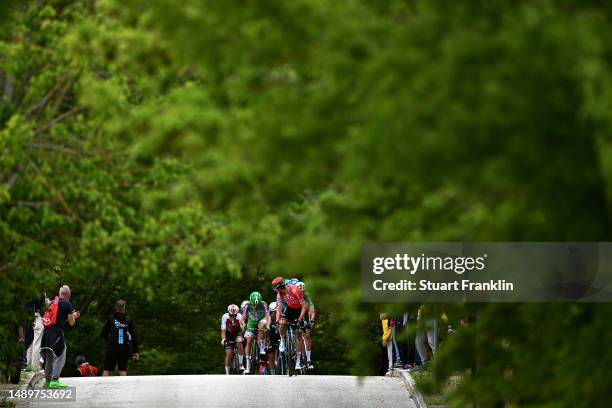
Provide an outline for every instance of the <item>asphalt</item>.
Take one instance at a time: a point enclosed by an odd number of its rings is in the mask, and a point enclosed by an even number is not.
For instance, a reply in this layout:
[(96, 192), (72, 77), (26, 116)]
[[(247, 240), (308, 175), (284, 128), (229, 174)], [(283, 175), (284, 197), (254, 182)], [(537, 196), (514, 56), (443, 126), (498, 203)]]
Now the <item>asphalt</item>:
[(217, 407), (265, 407), (280, 406), (284, 408), (297, 407), (301, 408), (320, 407), (340, 408), (345, 407), (416, 407), (403, 381), (396, 377), (309, 376), (288, 377), (284, 376), (237, 376), (209, 375), (179, 375), (175, 376), (138, 376), (116, 377), (63, 378), (62, 383), (76, 387), (76, 402), (39, 402), (29, 403), (28, 407), (46, 407), (55, 406), (68, 408), (87, 407)]

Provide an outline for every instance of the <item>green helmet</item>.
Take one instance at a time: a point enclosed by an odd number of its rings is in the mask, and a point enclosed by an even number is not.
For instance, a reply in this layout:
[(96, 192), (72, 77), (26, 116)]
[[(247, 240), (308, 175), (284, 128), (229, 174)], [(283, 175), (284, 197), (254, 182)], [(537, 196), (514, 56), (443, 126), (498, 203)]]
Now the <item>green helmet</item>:
[(262, 302), (262, 297), (260, 293), (256, 291), (255, 291), (251, 293), (249, 297), (249, 303), (252, 305), (256, 305)]

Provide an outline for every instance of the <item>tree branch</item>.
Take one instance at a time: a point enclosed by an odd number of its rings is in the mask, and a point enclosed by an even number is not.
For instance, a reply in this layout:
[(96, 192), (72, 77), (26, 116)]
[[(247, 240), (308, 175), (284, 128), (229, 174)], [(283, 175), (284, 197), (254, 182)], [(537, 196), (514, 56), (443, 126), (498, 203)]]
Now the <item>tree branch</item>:
[(49, 203), (48, 201), (29, 201), (19, 200), (15, 202), (16, 205), (21, 206), (32, 208), (38, 208), (43, 207), (50, 204)]
[(13, 90), (13, 79), (10, 75), (6, 75), (6, 80), (4, 86), (4, 95), (6, 99), (9, 104), (12, 104)]
[(61, 106), (66, 96), (67, 91), (75, 84), (78, 79), (80, 75), (79, 71), (74, 77), (69, 79), (66, 84), (61, 90), (59, 94), (59, 96), (53, 105), (51, 109), (52, 115), (58, 114), (57, 113)]
[(27, 88), (31, 79), (33, 75), (33, 71), (29, 70), (28, 72), (27, 70), (25, 77), (19, 90), (19, 92), (16, 96), (14, 104), (15, 110), (19, 107), (25, 96)]
[(48, 143), (28, 143), (25, 147), (36, 149), (43, 149), (52, 150), (72, 155), (79, 155), (83, 154), (80, 151), (59, 145)]
[(9, 262), (8, 264), (1, 266), (0, 267), (0, 272), (4, 272), (14, 268), (19, 265), (18, 264), (17, 262)]
[(82, 221), (78, 215), (69, 207), (62, 194), (51, 185), (35, 163), (34, 163), (32, 159), (26, 156), (28, 162), (41, 178), (43, 183), (57, 198), (60, 202), (62, 206), (69, 215), (78, 221)]
[(36, 130), (34, 134), (37, 136), (47, 131), (53, 126), (58, 123), (74, 115), (86, 110), (86, 107), (76, 107), (58, 116), (44, 125), (40, 128)]
[(78, 309), (81, 314), (85, 313), (87, 309), (92, 302), (103, 285), (108, 280), (109, 272), (107, 271), (102, 274), (102, 275), (90, 294), (81, 302)]
[(25, 114), (29, 116), (35, 111), (37, 111), (36, 116), (36, 121), (38, 121), (42, 113), (52, 97), (57, 91), (64, 82), (66, 80), (66, 76), (63, 76), (43, 98), (42, 100), (28, 108)]

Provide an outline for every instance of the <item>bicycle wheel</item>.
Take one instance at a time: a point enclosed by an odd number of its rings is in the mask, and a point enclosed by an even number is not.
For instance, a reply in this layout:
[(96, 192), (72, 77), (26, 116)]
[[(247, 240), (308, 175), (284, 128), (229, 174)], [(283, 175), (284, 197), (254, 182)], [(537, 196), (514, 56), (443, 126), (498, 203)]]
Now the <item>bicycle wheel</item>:
[(236, 351), (235, 347), (232, 347), (232, 358), (230, 366), (230, 374), (235, 374), (237, 370), (237, 364), (236, 366), (237, 358)]
[(296, 360), (297, 356), (296, 349), (295, 337), (294, 336), (293, 329), (290, 327), (288, 331), (288, 334), (286, 342), (287, 346), (287, 354), (286, 356), (288, 368), (288, 372), (289, 376), (292, 376), (298, 374), (295, 368), (296, 364)]
[(306, 353), (305, 352), (304, 347), (303, 345), (303, 349), (301, 352), (301, 357), (302, 365), (301, 374), (304, 375), (308, 374), (307, 361)]
[(286, 364), (286, 353), (284, 352), (280, 352), (279, 350), (277, 357), (277, 373), (280, 375), (285, 375), (287, 371)]
[(258, 369), (259, 369), (259, 351), (257, 345), (257, 340), (258, 339), (254, 338), (251, 342), (251, 348), (250, 352), (251, 358), (251, 374), (256, 374)]

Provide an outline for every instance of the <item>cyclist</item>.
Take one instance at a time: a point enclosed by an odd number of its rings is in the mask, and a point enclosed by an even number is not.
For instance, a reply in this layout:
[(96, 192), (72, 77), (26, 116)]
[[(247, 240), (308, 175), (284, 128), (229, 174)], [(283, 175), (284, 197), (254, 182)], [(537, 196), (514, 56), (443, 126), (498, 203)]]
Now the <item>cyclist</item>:
[(238, 306), (234, 304), (230, 304), (227, 309), (227, 313), (224, 314), (221, 319), (221, 343), (224, 347), (225, 351), (225, 371), (226, 375), (230, 375), (230, 365), (233, 357), (232, 348), (232, 343), (236, 343), (239, 362), (239, 371), (245, 371), (242, 363), (244, 351), (243, 352), (242, 338), (242, 334), (240, 322), (242, 317), (239, 311)]
[(278, 346), (280, 338), (276, 318), (277, 302), (273, 302), (269, 304), (269, 308), (271, 317), (271, 321), (270, 330), (268, 334), (269, 341), (268, 354), (268, 364), (271, 374), (274, 375), (276, 374), (276, 366)]
[(260, 354), (265, 356), (265, 335), (264, 330), (270, 328), (271, 320), (267, 304), (264, 302), (260, 293), (255, 291), (250, 294), (248, 303), (244, 307), (242, 311), (242, 316), (241, 321), (243, 325), (246, 320), (246, 328), (245, 335), (246, 339), (247, 361), (247, 367), (243, 374), (249, 374), (251, 371), (251, 355), (250, 351), (251, 343), (253, 339), (254, 333), (257, 329), (257, 342)]
[[(294, 285), (287, 285), (282, 277), (277, 277), (272, 282), (272, 287), (277, 293), (277, 304), (285, 303), (286, 307), (281, 311), (282, 308), (277, 307), (276, 318), (279, 325), (280, 339), (279, 351), (284, 353), (285, 347), (284, 338), (286, 334), (287, 330), (286, 326), (288, 322), (297, 321), (299, 326), (303, 326), (304, 319), (308, 310), (308, 304), (305, 300), (301, 289)], [(303, 368), (301, 364), (301, 353), (303, 345), (301, 336), (296, 336), (297, 348), (296, 369), (298, 370)]]
[[(308, 369), (315, 369), (311, 361), (312, 343), (311, 333), (312, 331), (312, 327), (314, 324), (316, 316), (316, 312), (314, 303), (310, 294), (305, 288), (305, 283), (296, 278), (292, 278), (290, 279), (285, 279), (285, 285), (294, 285), (300, 288), (309, 307), (308, 315), (305, 316), (304, 323), (305, 323), (304, 330), (305, 348), (307, 359), (307, 365)], [(282, 305), (285, 307), (285, 304)]]
[(305, 320), (304, 334), (305, 349), (307, 360), (307, 366), (310, 370), (314, 369), (311, 358), (312, 348), (312, 328), (315, 322), (316, 316), (316, 311), (314, 303), (310, 294), (306, 289), (305, 284), (301, 281), (295, 284), (297, 287), (301, 289), (305, 299), (308, 305), (308, 314)]

